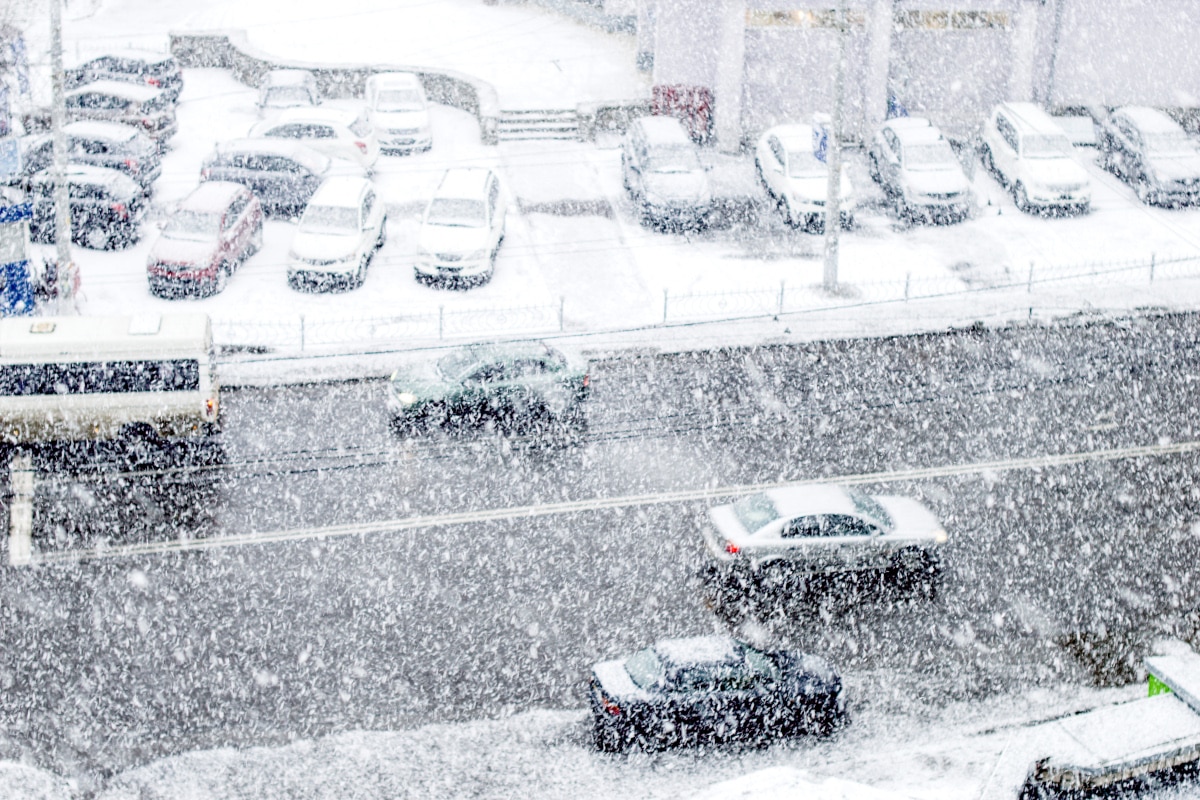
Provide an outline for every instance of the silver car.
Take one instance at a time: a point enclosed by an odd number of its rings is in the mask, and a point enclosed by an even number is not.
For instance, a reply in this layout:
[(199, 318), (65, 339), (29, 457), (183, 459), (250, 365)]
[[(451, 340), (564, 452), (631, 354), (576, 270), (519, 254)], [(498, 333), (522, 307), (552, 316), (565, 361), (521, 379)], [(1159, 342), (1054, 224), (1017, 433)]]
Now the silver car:
[(906, 117), (887, 121), (876, 134), (868, 154), (868, 164), (871, 175), (894, 201), (900, 215), (912, 219), (927, 219), (934, 222), (953, 222), (965, 219), (969, 213), (971, 198), (969, 182), (954, 152), (939, 130), (924, 118)]

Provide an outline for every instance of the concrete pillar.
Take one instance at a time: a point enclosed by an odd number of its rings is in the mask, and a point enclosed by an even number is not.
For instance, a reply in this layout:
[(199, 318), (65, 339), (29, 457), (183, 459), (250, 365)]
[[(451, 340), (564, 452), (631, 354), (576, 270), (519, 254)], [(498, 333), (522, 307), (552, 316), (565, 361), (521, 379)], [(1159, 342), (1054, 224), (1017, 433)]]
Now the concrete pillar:
[(1016, 10), (1012, 33), (1012, 60), (1007, 99), (1015, 101), (1029, 101), (1033, 99), (1034, 60), (1037, 26), (1037, 10), (1032, 0), (1020, 0)]
[(731, 153), (740, 151), (742, 143), (742, 108), (745, 54), (745, 25), (746, 13), (745, 0), (717, 0), (722, 4), (718, 30), (716, 76), (714, 91), (714, 130), (719, 148), (722, 152)]
[(637, 0), (637, 45), (636, 66), (640, 71), (649, 72), (653, 69), (656, 47), (655, 37), (656, 29), (655, 0)]
[(867, 26), (868, 48), (864, 103), (864, 113), (865, 135), (870, 136), (886, 118), (888, 101), (894, 0), (874, 0), (868, 11)]

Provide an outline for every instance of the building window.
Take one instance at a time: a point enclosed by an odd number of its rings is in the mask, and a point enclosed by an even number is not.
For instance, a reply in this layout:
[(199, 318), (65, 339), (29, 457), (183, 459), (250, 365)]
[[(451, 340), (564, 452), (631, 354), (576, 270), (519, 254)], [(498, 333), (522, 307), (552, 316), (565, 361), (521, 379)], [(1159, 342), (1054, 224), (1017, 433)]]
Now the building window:
[(907, 10), (896, 12), (894, 18), (897, 29), (918, 30), (959, 30), (1008, 29), (1011, 23), (1010, 15), (1007, 11), (952, 10)]

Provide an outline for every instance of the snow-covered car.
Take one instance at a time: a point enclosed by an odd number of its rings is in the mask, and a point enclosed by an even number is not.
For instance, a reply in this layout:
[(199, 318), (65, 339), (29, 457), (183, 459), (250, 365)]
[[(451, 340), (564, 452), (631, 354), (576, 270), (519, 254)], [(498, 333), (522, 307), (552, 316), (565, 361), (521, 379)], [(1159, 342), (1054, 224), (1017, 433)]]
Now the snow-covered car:
[(373, 257), (386, 241), (386, 214), (372, 182), (366, 178), (334, 177), (324, 182), (312, 196), (302, 216), (288, 254), (287, 281), (293, 289), (309, 291), (356, 288), (362, 285)]
[[(63, 125), (68, 162), (115, 169), (129, 175), (149, 193), (153, 181), (162, 173), (161, 155), (155, 142), (135, 127), (121, 123), (84, 120)], [(27, 176), (53, 165), (53, 136), (47, 133), (26, 137), (22, 144), (22, 170)]]
[(232, 273), (251, 255), (260, 249), (263, 241), (263, 213), (260, 201), (241, 184), (213, 181), (202, 183), (180, 203), (163, 227), (147, 258), (147, 275), (150, 291), (160, 297), (177, 297), (189, 295), (212, 295), (222, 291)]
[(422, 85), (418, 77), (411, 73), (379, 73), (368, 78), (365, 87), (365, 98), (375, 125), (380, 148), (385, 152), (409, 153), (430, 150), (432, 142), (428, 102)]
[[(140, 223), (146, 214), (146, 198), (142, 187), (126, 175), (114, 169), (83, 165), (68, 165), (63, 172), (68, 188), (72, 241), (92, 249), (120, 249), (134, 244), (140, 237)], [(29, 182), (32, 205), (32, 218), (30, 222), (30, 236), (36, 242), (51, 243), (55, 240), (57, 222), (55, 211), (55, 177), (50, 169), (34, 174)]]
[(265, 72), (259, 83), (259, 97), (256, 104), (259, 117), (267, 117), (288, 108), (318, 106), (322, 99), (315, 76), (311, 71), (300, 69), (277, 69)]
[(417, 256), (414, 269), (418, 281), (441, 279), (457, 283), (484, 283), (492, 278), (497, 253), (504, 238), (507, 203), (498, 175), (488, 168), (453, 168), (446, 171), (423, 215), (417, 241)]
[(170, 53), (165, 52), (134, 50), (123, 50), (90, 59), (76, 67), (65, 69), (64, 74), (67, 89), (101, 80), (112, 80), (151, 87), (162, 91), (165, 97), (172, 103), (177, 101), (183, 87), (183, 77), (178, 63)]
[(540, 342), (476, 345), (454, 350), (434, 360), (415, 362), (397, 370), (391, 377), (387, 404), (394, 429), (399, 433), (409, 433), (449, 425), (471, 427), (492, 424), (505, 431), (530, 435), (559, 430), (578, 431), (585, 419), (583, 405), (591, 389), (586, 363), (575, 360)]
[[(788, 124), (773, 127), (765, 131), (760, 138), (755, 149), (756, 172), (767, 192), (777, 204), (790, 225), (812, 229), (823, 229), (829, 177), (827, 164), (817, 156), (817, 136), (812, 126), (805, 124)], [(853, 188), (847, 173), (844, 169), (840, 176), (840, 217), (843, 228), (853, 224), (854, 200)]]
[(933, 590), (940, 573), (940, 549), (947, 541), (947, 533), (932, 511), (916, 500), (897, 496), (871, 496), (850, 487), (814, 484), (765, 491), (710, 509), (701, 532), (713, 565), (725, 578), (757, 591), (802, 591), (810, 581), (838, 574), (873, 572), (899, 584)]
[(69, 120), (97, 120), (124, 123), (139, 129), (162, 146), (166, 139), (174, 135), (178, 127), (173, 103), (161, 90), (148, 86), (112, 80), (102, 80), (83, 85), (65, 94), (66, 113)]
[(268, 214), (297, 215), (304, 209), (312, 195), (327, 178), (338, 176), (363, 177), (361, 167), (342, 161), (335, 161), (299, 142), (285, 139), (258, 138), (235, 140), (219, 143), (202, 164), (200, 176), (202, 181), (228, 181), (244, 185), (257, 196)]
[(725, 635), (662, 640), (627, 657), (594, 664), (589, 690), (594, 744), (600, 750), (617, 751), (636, 745), (649, 749), (665, 745), (689, 745), (707, 741), (759, 740), (810, 733), (825, 735), (847, 722), (846, 699), (839, 673), (822, 657), (789, 650), (763, 651)]
[(1127, 106), (1115, 110), (1108, 118), (1097, 124), (1100, 161), (1103, 166), (1133, 186), (1142, 202), (1166, 205), (1194, 204), (1200, 201), (1200, 146), (1172, 119), (1160, 110), (1146, 107)]
[(1089, 209), (1092, 191), (1089, 175), (1077, 161), (1074, 148), (1066, 134), (1043, 109), (1030, 102), (1010, 102), (996, 106), (984, 127), (981, 146), (981, 157), (984, 167), (1012, 192), (1017, 207), (1024, 212), (1067, 210), (1082, 213)]
[(262, 137), (267, 138), (296, 140), (331, 158), (339, 158), (355, 163), (368, 170), (372, 169), (379, 157), (380, 149), (374, 128), (365, 109), (358, 110), (330, 107), (314, 108), (291, 108), (281, 111), (274, 120), (258, 123), (251, 128), (248, 135), (252, 138)]
[(934, 222), (959, 222), (968, 216), (971, 202), (970, 184), (955, 153), (940, 131), (926, 119), (915, 117), (900, 117), (884, 123), (875, 135), (868, 153), (869, 172), (896, 204), (898, 212), (909, 219), (927, 219)]
[(640, 117), (632, 122), (624, 138), (621, 150), (621, 164), (623, 185), (637, 208), (639, 219), (643, 224), (654, 225), (672, 230), (701, 227), (708, 225), (713, 207), (713, 198), (706, 167), (700, 161), (695, 145), (677, 119), (665, 116)]

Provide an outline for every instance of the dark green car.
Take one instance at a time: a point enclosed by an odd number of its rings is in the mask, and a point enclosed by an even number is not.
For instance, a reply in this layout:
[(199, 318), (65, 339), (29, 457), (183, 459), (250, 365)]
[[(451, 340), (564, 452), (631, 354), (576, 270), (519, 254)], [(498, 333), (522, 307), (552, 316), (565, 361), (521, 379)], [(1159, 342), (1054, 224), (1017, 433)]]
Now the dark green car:
[(432, 361), (396, 370), (390, 381), (388, 404), (394, 426), (401, 433), (441, 427), (465, 428), (488, 427), (520, 435), (535, 435), (556, 430), (578, 431), (585, 424), (583, 403), (589, 392), (589, 376), (585, 364), (578, 364), (541, 342), (470, 346), (448, 352)]

